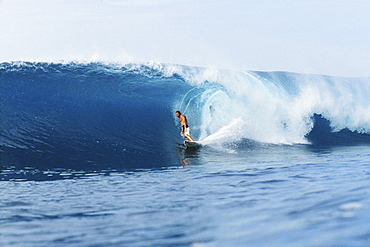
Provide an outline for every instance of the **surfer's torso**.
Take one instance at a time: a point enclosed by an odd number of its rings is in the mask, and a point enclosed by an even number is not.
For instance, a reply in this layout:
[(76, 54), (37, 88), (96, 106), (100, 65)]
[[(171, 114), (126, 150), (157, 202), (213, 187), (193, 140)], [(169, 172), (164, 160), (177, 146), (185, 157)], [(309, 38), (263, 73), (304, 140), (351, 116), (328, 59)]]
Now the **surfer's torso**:
[(184, 126), (184, 129), (189, 127), (187, 121), (187, 119), (185, 115), (181, 115), (179, 118), (180, 123), (183, 128)]

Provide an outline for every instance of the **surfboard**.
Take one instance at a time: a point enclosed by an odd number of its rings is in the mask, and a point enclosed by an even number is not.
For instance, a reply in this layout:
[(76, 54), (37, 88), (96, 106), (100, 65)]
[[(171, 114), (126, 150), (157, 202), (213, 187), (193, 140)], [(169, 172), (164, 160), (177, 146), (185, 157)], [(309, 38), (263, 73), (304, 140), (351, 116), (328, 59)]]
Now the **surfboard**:
[(203, 145), (199, 143), (197, 143), (199, 142), (186, 140), (184, 142), (184, 146), (187, 148), (199, 148)]

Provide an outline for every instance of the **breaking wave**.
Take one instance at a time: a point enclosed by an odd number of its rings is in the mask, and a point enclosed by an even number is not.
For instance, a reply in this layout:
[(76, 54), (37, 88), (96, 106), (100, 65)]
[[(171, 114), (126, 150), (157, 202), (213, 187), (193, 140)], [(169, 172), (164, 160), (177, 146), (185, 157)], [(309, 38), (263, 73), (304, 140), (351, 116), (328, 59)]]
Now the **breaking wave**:
[(3, 164), (13, 166), (36, 166), (46, 169), (50, 167), (77, 167), (132, 168), (173, 164), (177, 162), (175, 158), (168, 154), (173, 152), (181, 138), (178, 134), (180, 128), (174, 115), (174, 110), (180, 110), (188, 117), (193, 137), (208, 146), (234, 143), (236, 149), (245, 147), (237, 144), (247, 141), (275, 144), (289, 144), (328, 145), (370, 143), (370, 78), (343, 78), (282, 72), (262, 72), (219, 70), (167, 64), (129, 64), (125, 65), (94, 63), (41, 63), (13, 62), (0, 64), (1, 130), (0, 141)]

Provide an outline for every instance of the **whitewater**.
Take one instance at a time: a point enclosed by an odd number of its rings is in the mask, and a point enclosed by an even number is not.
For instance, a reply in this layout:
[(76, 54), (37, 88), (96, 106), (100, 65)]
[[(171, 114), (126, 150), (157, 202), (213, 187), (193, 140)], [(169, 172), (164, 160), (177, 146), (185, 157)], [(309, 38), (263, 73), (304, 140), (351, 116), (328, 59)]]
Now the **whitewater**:
[[(0, 180), (4, 189), (0, 196), (0, 246), (368, 246), (370, 242), (369, 220), (370, 156), (370, 78), (355, 78), (280, 72), (245, 71), (196, 67), (173, 64), (149, 63), (131, 63), (127, 64), (66, 62), (57, 63), (20, 61), (0, 63), (0, 104), (1, 112), (0, 149), (1, 155)], [(175, 110), (180, 111), (188, 117), (192, 137), (204, 145), (200, 150), (184, 149)]]

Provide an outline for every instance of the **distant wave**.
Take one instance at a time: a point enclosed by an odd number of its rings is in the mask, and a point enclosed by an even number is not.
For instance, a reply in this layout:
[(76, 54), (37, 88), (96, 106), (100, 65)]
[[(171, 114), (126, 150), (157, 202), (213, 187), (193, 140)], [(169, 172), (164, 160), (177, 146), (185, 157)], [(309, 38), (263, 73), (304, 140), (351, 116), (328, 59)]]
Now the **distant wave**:
[(234, 143), (250, 140), (258, 142), (278, 144), (354, 144), (360, 142), (369, 142), (370, 126), (370, 78), (342, 78), (281, 72), (253, 72), (209, 69), (167, 64), (129, 64), (125, 65), (94, 63), (43, 63), (13, 62), (0, 64), (1, 128), (0, 141), (3, 163), (10, 165), (36, 165), (44, 168), (61, 166), (80, 167), (114, 167), (118, 164), (123, 167), (136, 167), (140, 164), (168, 164), (178, 162), (169, 156), (180, 140), (179, 127), (174, 115), (174, 110), (180, 110), (189, 117), (193, 137), (208, 145)]

